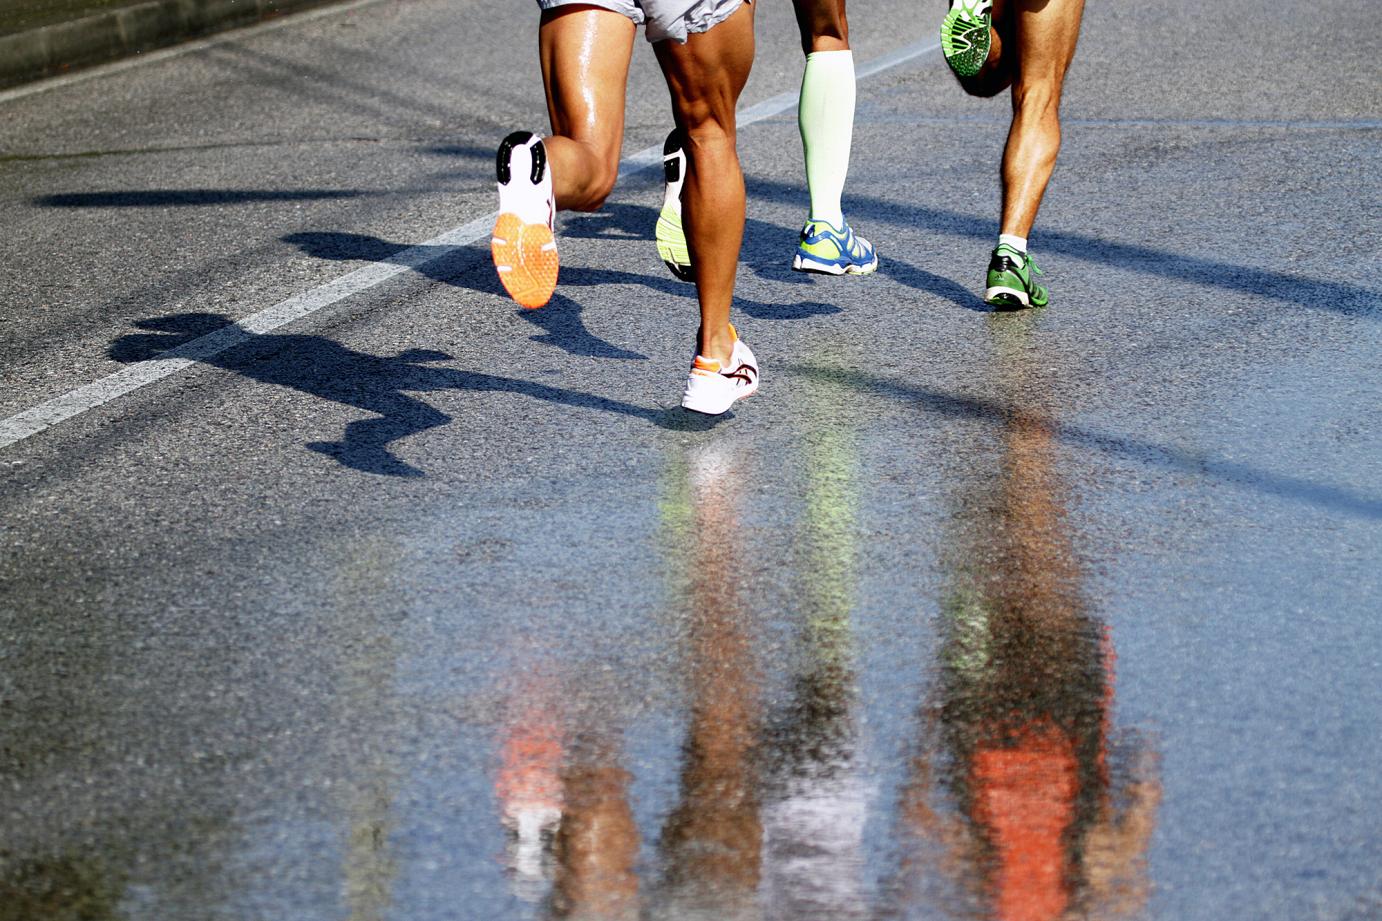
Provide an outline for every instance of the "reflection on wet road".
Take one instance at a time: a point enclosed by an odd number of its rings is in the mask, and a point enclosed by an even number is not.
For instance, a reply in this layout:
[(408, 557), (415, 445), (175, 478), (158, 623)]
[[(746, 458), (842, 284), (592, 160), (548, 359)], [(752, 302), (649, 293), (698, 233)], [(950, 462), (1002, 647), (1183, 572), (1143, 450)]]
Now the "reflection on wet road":
[(914, 854), (900, 878), (902, 901), (912, 894), (935, 899), (938, 916), (1002, 918), (1006, 921), (1055, 921), (1071, 914), (1101, 918), (1136, 917), (1146, 905), (1146, 857), (1159, 797), (1154, 754), (1134, 732), (1111, 738), (1115, 659), (1112, 633), (1088, 610), (1053, 446), (1052, 421), (1024, 395), (1049, 393), (1027, 339), (1033, 315), (995, 315), (989, 324), (995, 352), (991, 374), (1012, 410), (1002, 429), (996, 477), (968, 483), (971, 493), (957, 498), (956, 531), (949, 546), (953, 585), (943, 611), (943, 652), (930, 698), (922, 708), (920, 739), (901, 811), (916, 841)]
[[(892, 810), (881, 801), (879, 771), (869, 769), (859, 707), (859, 652), (853, 620), (857, 603), (859, 460), (851, 427), (827, 422), (837, 392), (821, 379), (807, 381), (800, 451), (805, 477), (796, 535), (780, 554), (764, 559), (746, 508), (746, 493), (771, 472), (728, 440), (695, 445), (669, 458), (657, 540), (667, 554), (667, 622), (677, 625), (677, 671), (685, 695), (675, 794), (645, 850), (634, 808), (626, 730), (609, 719), (619, 707), (552, 662), (535, 663), (504, 726), (496, 786), (507, 836), (510, 891), (544, 916), (587, 918), (839, 919), (901, 917), (1051, 921), (1069, 917), (1134, 918), (1146, 910), (1148, 850), (1160, 797), (1156, 752), (1142, 734), (1113, 725), (1115, 642), (1087, 600), (1049, 415), (1032, 396), (1048, 392), (1030, 337), (1034, 316), (996, 315), (988, 322), (995, 396), (1012, 410), (992, 434), (992, 476), (966, 477), (950, 486), (952, 512), (942, 560), (947, 582), (936, 626), (936, 661), (916, 663), (927, 677)], [(790, 611), (755, 611), (744, 589), (767, 569), (788, 587)], [(871, 809), (890, 816), (886, 867), (867, 838)], [(775, 643), (765, 637), (770, 623), (787, 624), (788, 636)]]
[[(898, 57), (936, 28), (902, 0), (850, 0), (860, 81), (846, 210), (884, 260), (870, 278), (822, 279), (789, 269), (805, 198), (797, 127), (782, 101), (801, 84), (791, 5), (762, 3), (748, 105), (783, 112), (738, 133), (751, 210), (734, 309), (765, 367), (764, 393), (720, 420), (691, 419), (677, 407), (695, 311), (693, 288), (665, 275), (648, 238), (665, 190), (657, 169), (627, 175), (604, 210), (564, 221), (562, 288), (544, 311), (521, 311), (502, 295), (482, 243), (426, 249), (416, 241), (465, 239), (494, 205), (487, 152), (508, 132), (545, 121), (529, 4), (416, 2), (364, 5), (2, 102), (0, 403), (5, 415), (67, 404), (87, 409), (0, 450), (0, 921), (1373, 921), (1381, 917), (1382, 419), (1377, 226), (1361, 203), (1379, 200), (1378, 19), (1346, 4), (1216, 3), (1215, 20), (1254, 23), (1251, 43), (1182, 28), (1154, 4), (1090, 4), (1064, 104), (1071, 130), (1032, 242), (1057, 300), (1046, 311), (990, 316), (976, 292), (995, 215), (1006, 101), (966, 98), (938, 54)], [(654, 56), (639, 42), (625, 149), (657, 151), (669, 124)], [(1216, 59), (1213, 99), (1185, 61)]]

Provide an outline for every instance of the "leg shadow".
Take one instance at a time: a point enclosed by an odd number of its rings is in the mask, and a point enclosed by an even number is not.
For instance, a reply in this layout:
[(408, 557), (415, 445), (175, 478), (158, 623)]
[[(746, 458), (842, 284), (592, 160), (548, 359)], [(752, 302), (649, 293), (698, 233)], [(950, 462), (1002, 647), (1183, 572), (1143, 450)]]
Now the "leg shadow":
[[(318, 398), (367, 411), (377, 417), (349, 422), (340, 441), (312, 441), (305, 446), (355, 470), (384, 476), (417, 478), (425, 474), (390, 451), (391, 443), (450, 422), (453, 418), (409, 393), (460, 390), (514, 393), (566, 406), (610, 412), (648, 421), (665, 428), (680, 429), (681, 424), (664, 410), (524, 380), (434, 366), (453, 357), (444, 352), (413, 349), (391, 356), (377, 356), (350, 349), (325, 337), (296, 334), (253, 333), (220, 314), (196, 313), (141, 320), (134, 325), (144, 331), (120, 337), (109, 346), (109, 356), (125, 364), (161, 357), (188, 357), (256, 381), (296, 390)], [(219, 341), (219, 351), (207, 345), (208, 338)]]

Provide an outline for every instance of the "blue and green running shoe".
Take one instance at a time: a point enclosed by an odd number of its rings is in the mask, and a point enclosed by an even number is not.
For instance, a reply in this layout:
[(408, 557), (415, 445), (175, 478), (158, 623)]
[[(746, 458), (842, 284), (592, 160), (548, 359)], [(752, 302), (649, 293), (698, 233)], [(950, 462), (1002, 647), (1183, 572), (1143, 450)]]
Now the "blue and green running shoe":
[(873, 273), (878, 268), (878, 259), (873, 247), (867, 240), (856, 235), (845, 220), (841, 229), (837, 229), (826, 221), (808, 220), (803, 228), (792, 268), (797, 271), (836, 275), (852, 274), (863, 275)]
[(678, 129), (673, 130), (664, 142), (663, 165), (665, 186), (663, 206), (656, 223), (655, 238), (659, 255), (673, 275), (684, 281), (694, 281), (691, 259), (682, 221), (681, 194), (686, 175), (687, 159)]
[(985, 302), (999, 309), (1011, 310), (1029, 307), (1043, 307), (1047, 305), (1049, 298), (1047, 289), (1035, 283), (1034, 276), (1043, 274), (1028, 254), (1004, 243), (1000, 245), (993, 251), (987, 273), (987, 280), (984, 298)]
[(978, 74), (989, 55), (991, 39), (990, 27), (991, 17), (991, 0), (951, 0), (951, 6), (941, 25), (940, 32), (941, 46), (945, 60), (958, 76), (968, 78)]

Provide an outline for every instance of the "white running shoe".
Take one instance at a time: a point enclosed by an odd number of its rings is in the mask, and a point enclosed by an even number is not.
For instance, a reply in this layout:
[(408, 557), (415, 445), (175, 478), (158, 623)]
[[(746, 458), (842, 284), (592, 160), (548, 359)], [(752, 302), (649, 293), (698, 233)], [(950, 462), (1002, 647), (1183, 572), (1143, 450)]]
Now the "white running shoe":
[(500, 209), (491, 240), (492, 257), (502, 284), (513, 299), (525, 308), (536, 308), (545, 305), (554, 293), (559, 270), (559, 259), (553, 231), (555, 208), (550, 171), (547, 167), (545, 151), (540, 139), (531, 133), (519, 131), (508, 135), (498, 148), (496, 168)]
[(682, 400), (682, 408), (709, 415), (719, 415), (729, 410), (735, 402), (757, 392), (759, 385), (758, 363), (749, 348), (736, 335), (730, 361), (726, 365), (698, 354), (694, 357)]

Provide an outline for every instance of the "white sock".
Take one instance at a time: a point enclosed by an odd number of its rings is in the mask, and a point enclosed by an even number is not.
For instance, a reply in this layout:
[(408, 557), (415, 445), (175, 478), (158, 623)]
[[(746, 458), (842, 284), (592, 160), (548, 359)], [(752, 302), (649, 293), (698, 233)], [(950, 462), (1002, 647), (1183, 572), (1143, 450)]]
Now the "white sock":
[(849, 165), (856, 96), (854, 63), (851, 51), (811, 52), (807, 55), (799, 105), (799, 125), (804, 148), (807, 179), (810, 196), (810, 218), (825, 221), (838, 229), (843, 226), (841, 196)]
[(1026, 237), (1021, 237), (1009, 234), (999, 234), (998, 241), (998, 245), (1006, 245), (1024, 254), (1027, 252), (1028, 241)]

